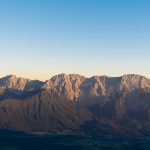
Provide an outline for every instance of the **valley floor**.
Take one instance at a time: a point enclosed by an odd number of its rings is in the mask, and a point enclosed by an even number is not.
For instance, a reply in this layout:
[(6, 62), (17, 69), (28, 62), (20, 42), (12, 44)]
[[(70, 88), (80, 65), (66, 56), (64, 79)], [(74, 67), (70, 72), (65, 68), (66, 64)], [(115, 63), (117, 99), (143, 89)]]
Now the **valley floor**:
[(15, 132), (3, 130), (1, 130), (0, 133), (0, 150), (149, 150), (150, 148), (150, 140), (148, 139), (122, 139), (118, 138), (112, 139), (95, 139), (89, 136), (85, 136), (77, 134), (44, 134), (27, 134), (19, 132)]

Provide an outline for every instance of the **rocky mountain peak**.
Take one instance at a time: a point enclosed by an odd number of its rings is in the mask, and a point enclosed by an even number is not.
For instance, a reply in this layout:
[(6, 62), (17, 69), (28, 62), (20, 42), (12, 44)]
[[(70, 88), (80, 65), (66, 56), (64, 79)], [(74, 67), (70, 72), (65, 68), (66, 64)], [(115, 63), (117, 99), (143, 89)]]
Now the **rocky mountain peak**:
[(134, 74), (125, 74), (124, 76), (123, 74), (121, 81), (120, 90), (128, 92), (132, 92), (130, 91), (137, 89), (141, 90), (145, 90), (146, 88), (150, 88), (150, 79), (146, 78), (146, 77)]
[(14, 75), (10, 75), (6, 76), (0, 79), (0, 87), (1, 91), (8, 90), (15, 91), (16, 93), (16, 89), (17, 90), (21, 92), (22, 90), (22, 92), (34, 89), (39, 88), (42, 86), (43, 82), (36, 80), (31, 80), (20, 77), (18, 77)]
[(53, 89), (58, 92), (58, 93), (62, 95), (66, 95), (67, 98), (72, 100), (77, 98), (80, 94), (80, 90), (79, 88), (81, 84), (85, 79), (85, 77), (78, 74), (61, 74), (57, 75), (51, 78), (50, 80), (46, 81), (43, 87), (45, 89)]
[(11, 89), (12, 88), (20, 90), (24, 90), (24, 88), (27, 82), (30, 82), (28, 81), (30, 80), (26, 79), (19, 77), (19, 78), (14, 75), (9, 75), (0, 79), (0, 87), (9, 88)]

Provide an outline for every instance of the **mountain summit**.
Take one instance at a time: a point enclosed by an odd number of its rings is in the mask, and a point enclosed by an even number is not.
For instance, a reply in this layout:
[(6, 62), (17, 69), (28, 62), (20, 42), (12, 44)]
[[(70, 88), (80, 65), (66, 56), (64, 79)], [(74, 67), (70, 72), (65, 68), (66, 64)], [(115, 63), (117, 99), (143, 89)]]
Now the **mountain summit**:
[(141, 91), (146, 91), (150, 86), (150, 79), (147, 78), (139, 75), (130, 74), (128, 75), (124, 75), (121, 77), (116, 77), (98, 76), (94, 76), (90, 78), (87, 78), (83, 76), (76, 74), (72, 74), (68, 75), (64, 74), (60, 74), (53, 77), (50, 80), (46, 81), (43, 87), (46, 89), (55, 89), (59, 94), (64, 95), (69, 99), (72, 100), (76, 100), (80, 98), (85, 96), (96, 97), (106, 95), (104, 96), (113, 95), (116, 93), (127, 93), (132, 91), (136, 89), (143, 90)]

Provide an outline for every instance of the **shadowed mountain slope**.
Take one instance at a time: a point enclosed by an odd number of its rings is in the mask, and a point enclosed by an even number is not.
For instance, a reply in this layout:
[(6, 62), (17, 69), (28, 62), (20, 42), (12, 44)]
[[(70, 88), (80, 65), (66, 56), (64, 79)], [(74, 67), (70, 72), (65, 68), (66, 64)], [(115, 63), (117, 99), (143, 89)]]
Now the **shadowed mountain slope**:
[(28, 131), (43, 131), (41, 132), (48, 131), (53, 131), (57, 130), (61, 131), (69, 129), (72, 130), (77, 130), (84, 122), (92, 120), (91, 119), (91, 114), (87, 111), (86, 110), (75, 105), (70, 101), (66, 100), (62, 97), (55, 94), (51, 91), (42, 91), (40, 93), (23, 100), (13, 99), (9, 99), (0, 101), (0, 128), (7, 129), (15, 130)]

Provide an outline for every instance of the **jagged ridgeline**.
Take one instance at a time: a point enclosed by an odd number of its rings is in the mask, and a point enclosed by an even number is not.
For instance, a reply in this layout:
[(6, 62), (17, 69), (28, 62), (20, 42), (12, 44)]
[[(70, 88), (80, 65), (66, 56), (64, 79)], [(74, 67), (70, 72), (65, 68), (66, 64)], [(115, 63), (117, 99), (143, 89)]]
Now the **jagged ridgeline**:
[(59, 74), (44, 82), (36, 80), (31, 80), (17, 77), (13, 75), (7, 76), (0, 79), (0, 128), (5, 129), (25, 131), (40, 131), (45, 132), (70, 130), (77, 131), (84, 131), (91, 130), (95, 128), (96, 134), (101, 135), (113, 134), (124, 135), (149, 136), (150, 126), (150, 79), (139, 75), (130, 74), (119, 77), (96, 76), (89, 78), (76, 74)]

